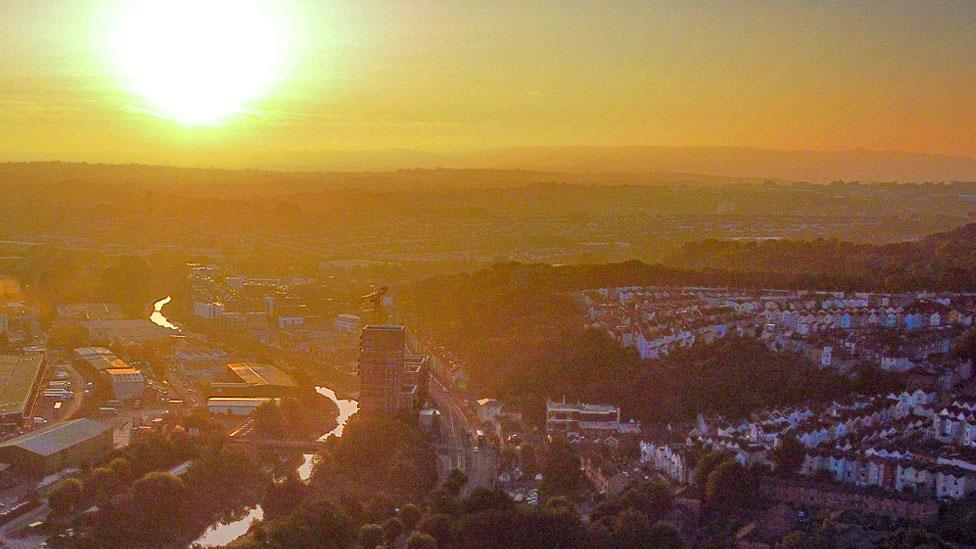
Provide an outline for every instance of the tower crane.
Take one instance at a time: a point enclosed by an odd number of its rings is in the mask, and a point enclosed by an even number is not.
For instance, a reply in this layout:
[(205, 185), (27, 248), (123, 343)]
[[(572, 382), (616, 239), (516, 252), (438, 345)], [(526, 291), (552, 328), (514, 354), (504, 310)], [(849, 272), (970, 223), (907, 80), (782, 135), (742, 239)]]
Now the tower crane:
[(388, 286), (384, 286), (376, 290), (360, 297), (361, 300), (371, 302), (373, 307), (374, 322), (380, 324), (386, 322), (386, 315), (382, 305), (382, 300), (389, 290)]

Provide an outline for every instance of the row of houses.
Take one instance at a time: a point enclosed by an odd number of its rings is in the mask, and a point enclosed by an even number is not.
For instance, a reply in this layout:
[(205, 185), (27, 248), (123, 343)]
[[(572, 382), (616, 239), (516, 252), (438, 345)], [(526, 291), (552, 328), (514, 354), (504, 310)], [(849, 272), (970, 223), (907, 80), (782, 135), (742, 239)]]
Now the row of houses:
[(828, 403), (758, 411), (743, 419), (730, 421), (718, 416), (707, 418), (700, 415), (685, 433), (675, 430), (659, 440), (643, 440), (640, 444), (641, 462), (680, 484), (694, 483), (694, 469), (701, 454), (707, 450), (726, 451), (744, 466), (772, 467), (771, 453), (787, 437), (796, 438), (807, 450), (799, 473), (810, 477), (824, 475), (839, 483), (898, 492), (906, 492), (939, 499), (960, 499), (976, 490), (976, 400), (918, 389), (899, 393), (852, 397)]
[[(889, 370), (904, 371), (920, 365), (932, 355), (948, 353), (960, 336), (971, 328), (976, 304), (974, 297), (964, 294), (858, 294), (797, 292), (765, 290), (755, 295), (741, 291), (710, 288), (631, 288), (586, 290), (577, 294), (577, 299), (587, 312), (585, 324), (605, 331), (624, 346), (635, 347), (642, 358), (653, 360), (669, 355), (677, 349), (734, 335), (759, 334), (773, 350), (793, 350), (806, 353), (814, 364), (846, 370), (861, 362), (872, 363)], [(902, 341), (892, 341), (892, 334), (900, 335)]]
[(907, 308), (897, 307), (837, 309), (823, 310), (764, 310), (761, 315), (765, 323), (796, 332), (803, 335), (832, 329), (851, 330), (874, 328), (895, 328), (910, 331), (926, 328), (934, 328), (953, 325), (972, 326), (972, 313), (927, 302), (923, 302)]
[(867, 456), (838, 450), (813, 451), (807, 452), (800, 473), (809, 477), (825, 471), (835, 482), (864, 487), (873, 486), (895, 492), (907, 492), (922, 496), (930, 496), (939, 499), (960, 499), (976, 491), (976, 468), (968, 469), (955, 465), (922, 460), (909, 457), (883, 456), (876, 454)]

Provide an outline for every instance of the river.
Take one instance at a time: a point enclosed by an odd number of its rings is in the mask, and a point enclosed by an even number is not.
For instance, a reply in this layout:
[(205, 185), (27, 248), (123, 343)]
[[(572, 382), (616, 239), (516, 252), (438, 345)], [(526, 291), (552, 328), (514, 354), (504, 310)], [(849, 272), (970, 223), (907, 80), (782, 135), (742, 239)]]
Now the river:
[(172, 301), (171, 295), (157, 301), (153, 305), (153, 311), (149, 319), (154, 323), (162, 327), (176, 330), (180, 329), (178, 327), (168, 320), (162, 312), (163, 307)]
[[(246, 533), (254, 520), (260, 520), (263, 516), (263, 511), (260, 505), (256, 505), (245, 510), (245, 514), (242, 518), (226, 524), (214, 523), (198, 538), (193, 542), (204, 547), (219, 547), (229, 543)], [(345, 426), (351, 416), (358, 412), (358, 402), (354, 400), (346, 400), (338, 399), (334, 391), (325, 387), (316, 387), (316, 392), (332, 400), (338, 405), (339, 413), (336, 419), (337, 425), (331, 430), (317, 439), (323, 441), (331, 437), (341, 437)], [(303, 481), (307, 481), (310, 477), (314, 468), (315, 454), (304, 454), (302, 463), (297, 467), (296, 472)]]

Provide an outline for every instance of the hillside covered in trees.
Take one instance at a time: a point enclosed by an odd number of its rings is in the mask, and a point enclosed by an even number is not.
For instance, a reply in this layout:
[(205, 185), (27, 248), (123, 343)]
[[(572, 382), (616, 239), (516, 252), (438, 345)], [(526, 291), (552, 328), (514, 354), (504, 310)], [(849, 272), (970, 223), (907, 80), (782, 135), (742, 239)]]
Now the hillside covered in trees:
[(706, 240), (685, 244), (668, 263), (688, 269), (719, 269), (746, 272), (778, 273), (793, 286), (890, 291), (937, 290), (971, 291), (976, 289), (976, 224), (968, 224), (951, 231), (933, 234), (920, 240), (881, 245), (857, 244), (830, 239), (807, 241), (794, 240), (747, 242), (720, 240)]
[[(773, 353), (752, 337), (733, 338), (679, 352), (648, 367), (633, 349), (625, 348), (604, 333), (583, 327), (582, 314), (568, 292), (577, 289), (642, 284), (683, 285), (757, 285), (790, 279), (719, 271), (694, 272), (630, 262), (621, 264), (588, 266), (499, 265), (476, 273), (437, 277), (415, 287), (406, 297), (410, 325), (423, 337), (430, 337), (452, 351), (464, 365), (475, 391), (515, 402), (530, 418), (540, 422), (545, 399), (562, 397), (620, 404), (629, 417), (655, 422), (687, 418), (699, 411), (737, 415), (762, 406), (896, 387), (899, 380), (875, 375), (867, 369), (853, 381), (836, 373), (804, 367), (801, 357)], [(736, 390), (749, 384), (751, 391)]]
[[(914, 241), (885, 245), (862, 245), (829, 240), (746, 243), (713, 240), (686, 245), (669, 266), (633, 261), (611, 264), (554, 265), (506, 263), (476, 272), (432, 277), (404, 292), (405, 309), (412, 327), (453, 351), (462, 362), (475, 390), (519, 403), (529, 415), (541, 413), (545, 399), (561, 397), (619, 403), (629, 415), (647, 421), (678, 419), (697, 411), (740, 414), (761, 406), (895, 386), (897, 379), (879, 377), (865, 368), (853, 383), (836, 374), (799, 367), (799, 357), (771, 353), (761, 344), (746, 337), (685, 350), (647, 367), (632, 349), (626, 349), (605, 334), (584, 329), (582, 317), (569, 293), (583, 289), (643, 285), (879, 291), (976, 290), (976, 223)], [(726, 389), (750, 384), (748, 395)]]

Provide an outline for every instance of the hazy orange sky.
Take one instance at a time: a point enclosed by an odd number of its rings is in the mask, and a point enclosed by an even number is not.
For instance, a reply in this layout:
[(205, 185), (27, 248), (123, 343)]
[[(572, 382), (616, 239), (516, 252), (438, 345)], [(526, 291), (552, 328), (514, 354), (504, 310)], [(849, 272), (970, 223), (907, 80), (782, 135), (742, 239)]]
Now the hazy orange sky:
[(126, 9), (127, 0), (2, 0), (0, 10), (0, 160), (50, 159), (227, 166), (284, 165), (299, 167), (318, 151), (379, 151), (397, 149), (444, 152), (511, 146), (589, 145), (746, 146), (766, 148), (834, 150), (858, 148), (976, 156), (976, 1), (886, 2), (524, 2), (403, 2), (360, 0), (345, 2), (264, 2), (286, 8), (292, 47), (282, 79), (244, 112), (213, 126), (187, 126), (158, 115), (127, 89), (109, 55), (118, 14)]

